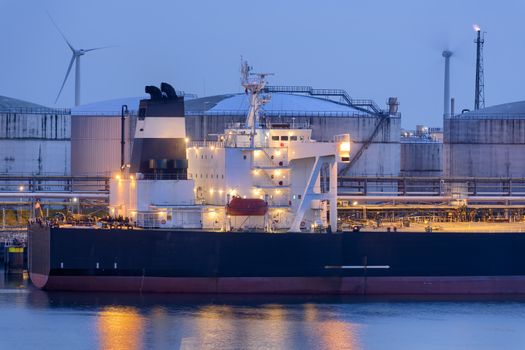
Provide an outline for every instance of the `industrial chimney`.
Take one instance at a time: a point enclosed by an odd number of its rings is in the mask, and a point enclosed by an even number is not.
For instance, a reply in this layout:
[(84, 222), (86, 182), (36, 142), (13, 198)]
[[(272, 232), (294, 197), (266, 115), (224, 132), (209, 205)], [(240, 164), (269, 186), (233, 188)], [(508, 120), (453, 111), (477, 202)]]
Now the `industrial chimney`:
[(477, 37), (475, 41), (476, 45), (476, 67), (475, 90), (475, 100), (474, 109), (477, 110), (485, 107), (484, 84), (484, 78), (483, 55), (484, 37), (484, 33), (481, 33), (481, 29), (478, 25), (474, 25), (474, 29), (477, 34)]
[(450, 110), (450, 57), (452, 56), (452, 52), (447, 50), (446, 50), (442, 52), (442, 55), (445, 59), (444, 83), (444, 109), (443, 116), (445, 117), (449, 116)]

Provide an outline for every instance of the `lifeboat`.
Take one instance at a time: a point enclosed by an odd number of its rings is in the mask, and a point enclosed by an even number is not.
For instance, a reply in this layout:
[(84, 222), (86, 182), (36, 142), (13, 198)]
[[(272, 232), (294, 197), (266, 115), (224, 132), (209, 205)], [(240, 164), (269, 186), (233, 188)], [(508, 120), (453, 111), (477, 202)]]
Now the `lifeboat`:
[(234, 196), (226, 207), (228, 215), (235, 216), (262, 216), (266, 214), (268, 209), (268, 203), (261, 199), (251, 198), (242, 198), (238, 196)]

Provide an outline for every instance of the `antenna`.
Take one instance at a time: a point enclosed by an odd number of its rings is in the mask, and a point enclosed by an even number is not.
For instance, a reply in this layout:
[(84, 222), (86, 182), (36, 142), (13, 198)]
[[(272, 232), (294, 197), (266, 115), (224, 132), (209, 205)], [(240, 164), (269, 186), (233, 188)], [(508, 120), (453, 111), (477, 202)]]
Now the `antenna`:
[(475, 93), (475, 98), (474, 111), (485, 107), (484, 81), (483, 53), (484, 40), (485, 32), (481, 33), (481, 29), (476, 23), (473, 27), (477, 33), (477, 37), (475, 41), (477, 50), (476, 53), (476, 70)]

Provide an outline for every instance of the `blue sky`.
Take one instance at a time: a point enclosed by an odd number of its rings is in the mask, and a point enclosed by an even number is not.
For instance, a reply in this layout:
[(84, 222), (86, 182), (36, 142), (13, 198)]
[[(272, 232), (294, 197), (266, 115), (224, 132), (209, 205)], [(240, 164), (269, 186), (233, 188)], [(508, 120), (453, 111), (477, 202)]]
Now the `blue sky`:
[[(343, 88), (354, 98), (372, 98), (382, 106), (390, 95), (399, 97), (404, 128), (418, 124), (440, 126), (443, 104), (443, 67), (442, 50), (450, 49), (456, 53), (451, 62), (451, 91), (456, 100), (456, 110), (472, 107), (474, 99), (475, 50), (473, 24), (477, 23), (486, 31), (485, 60), (486, 105), (491, 105), (524, 99), (522, 81), (524, 76), (525, 30), (521, 24), (525, 15), (525, 2), (516, 0), (498, 1), (353, 1), (326, 1), (267, 0), (263, 1), (93, 0), (88, 1), (46, 0), (0, 0), (0, 30), (2, 41), (0, 60), (0, 94), (46, 105), (53, 106), (71, 55), (69, 50), (46, 14), (48, 10), (73, 45), (82, 48), (112, 45), (116, 47), (87, 54), (82, 59), (82, 103), (143, 94), (143, 86), (168, 81), (178, 89), (201, 96), (239, 91), (239, 58), (242, 54), (257, 71), (274, 72), (269, 83), (277, 85), (310, 85), (316, 88)], [(74, 101), (74, 79), (70, 79), (57, 103), (58, 107), (70, 107)]]

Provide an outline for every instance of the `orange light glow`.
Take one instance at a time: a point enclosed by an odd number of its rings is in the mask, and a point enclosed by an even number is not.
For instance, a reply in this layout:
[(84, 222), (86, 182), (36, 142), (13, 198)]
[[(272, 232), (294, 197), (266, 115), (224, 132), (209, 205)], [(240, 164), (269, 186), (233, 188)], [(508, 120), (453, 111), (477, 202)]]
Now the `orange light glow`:
[(342, 142), (340, 145), (340, 151), (343, 152), (350, 152), (350, 147), (351, 149), (350, 142)]
[(99, 312), (97, 316), (97, 331), (99, 335), (101, 349), (113, 349), (117, 350), (124, 349), (143, 349), (143, 341), (144, 321), (142, 316), (134, 308), (118, 306), (119, 307), (108, 307)]
[(327, 320), (319, 323), (317, 331), (320, 334), (322, 342), (322, 348), (327, 349), (342, 349), (342, 348), (354, 350), (361, 348), (358, 337), (358, 330), (356, 325), (349, 322), (334, 320)]

